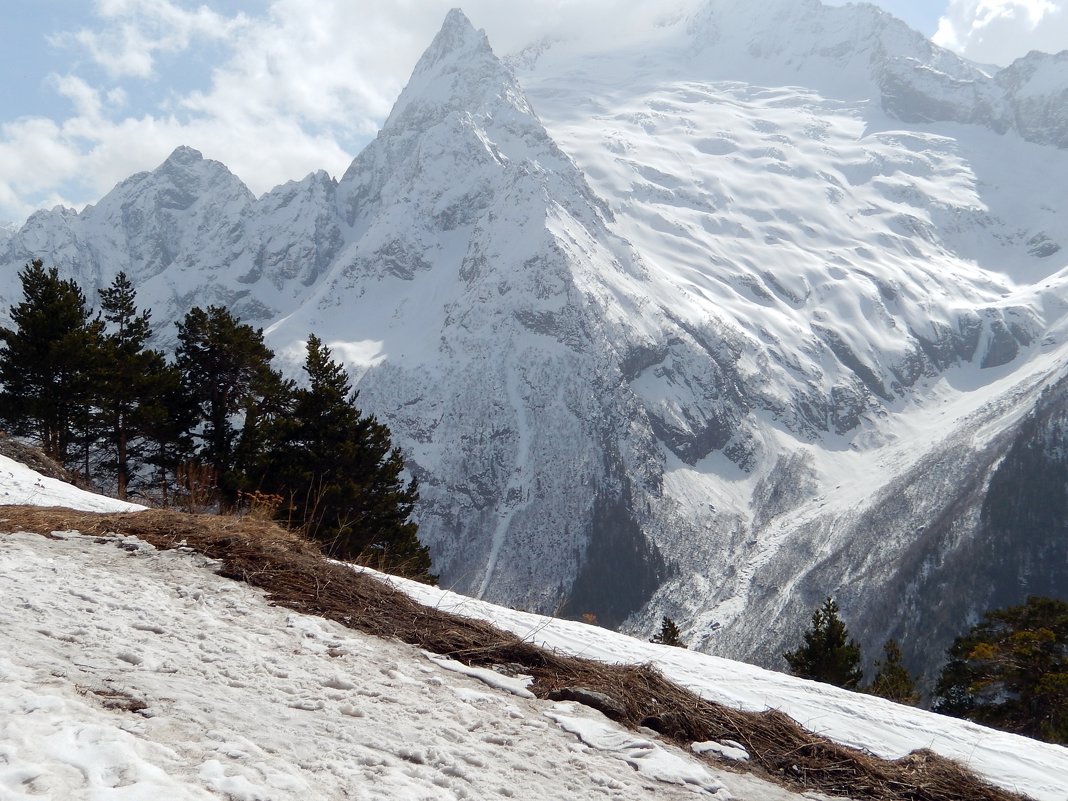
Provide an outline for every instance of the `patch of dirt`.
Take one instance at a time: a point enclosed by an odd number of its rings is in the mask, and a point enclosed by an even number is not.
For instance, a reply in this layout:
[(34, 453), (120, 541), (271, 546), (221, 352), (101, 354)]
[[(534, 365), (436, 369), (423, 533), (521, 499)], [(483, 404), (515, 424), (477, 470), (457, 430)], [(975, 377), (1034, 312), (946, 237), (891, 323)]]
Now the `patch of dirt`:
[(123, 690), (108, 687), (104, 688), (79, 688), (83, 694), (94, 696), (105, 709), (135, 713), (140, 712), (148, 708), (148, 704), (143, 700), (138, 698)]

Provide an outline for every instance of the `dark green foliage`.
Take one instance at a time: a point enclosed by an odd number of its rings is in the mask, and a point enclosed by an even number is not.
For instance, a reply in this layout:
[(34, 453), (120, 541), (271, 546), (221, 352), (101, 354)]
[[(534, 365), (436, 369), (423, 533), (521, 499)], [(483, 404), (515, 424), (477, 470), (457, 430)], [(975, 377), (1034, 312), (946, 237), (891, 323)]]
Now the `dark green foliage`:
[(973, 558), (980, 563), (984, 582), (989, 584), (989, 594), (984, 596), (986, 608), (997, 608), (1018, 603), (1024, 595), (1061, 596), (1065, 591), (1068, 562), (1068, 538), (1063, 534), (1068, 521), (1068, 415), (1065, 410), (1065, 387), (1063, 383), (1053, 391), (1044, 391), (1034, 414), (1021, 423), (1011, 446), (992, 474), (982, 508), (979, 529)]
[(912, 675), (902, 663), (902, 653), (895, 639), (885, 641), (883, 648), (884, 659), (875, 664), (876, 674), (867, 692), (874, 695), (904, 704), (915, 705), (919, 698)]
[(813, 613), (811, 628), (804, 633), (804, 644), (796, 650), (783, 653), (792, 674), (799, 677), (827, 683), (848, 689), (857, 689), (862, 677), (859, 646), (848, 635), (847, 628), (838, 615), (838, 606), (832, 598), (828, 597), (820, 608)]
[[(269, 366), (274, 354), (263, 342), (262, 330), (241, 323), (224, 308), (211, 305), (206, 311), (198, 307), (192, 309), (178, 326), (177, 363), (187, 395), (197, 407), (202, 421), (200, 458), (213, 469), (222, 503), (232, 507), (244, 483), (238, 463), (238, 441), (240, 429), (249, 422), (249, 436), (258, 431), (258, 418), (263, 414), (265, 405), (275, 401), (284, 393), (285, 383)], [(242, 426), (235, 426), (234, 419), (243, 416)]]
[(148, 366), (146, 390), (152, 401), (141, 406), (138, 421), (144, 441), (139, 453), (142, 464), (152, 468), (151, 484), (159, 494), (159, 502), (165, 507), (172, 502), (171, 491), (180, 467), (192, 459), (194, 447), (191, 433), (197, 422), (197, 407), (183, 386), (181, 373), (175, 365), (167, 363), (161, 358)]
[(943, 669), (936, 688), (935, 711), (1052, 742), (1068, 745), (1068, 602), (1032, 596), (1026, 604), (989, 612), (966, 634), (957, 638), (948, 650), (949, 661)]
[(283, 502), (278, 514), (282, 522), (301, 527), (325, 544), (328, 554), (357, 561), (431, 581), (429, 552), (417, 541), (417, 525), (409, 520), (418, 494), (414, 480), (406, 484), (403, 479), (404, 462), (398, 449), (392, 447), (389, 429), (371, 416), (361, 415), (355, 404), (356, 396), (342, 367), (331, 358), (330, 350), (314, 335), (308, 338), (306, 364), (307, 386), (292, 391), (286, 412), (273, 415), (263, 426), (258, 490), (282, 496)]
[(101, 324), (92, 319), (83, 294), (75, 282), (60, 279), (56, 268), (45, 269), (40, 260), (35, 260), (20, 273), (24, 299), (10, 311), (14, 329), (0, 328), (0, 382), (4, 383), (0, 397), (0, 418), (9, 433), (34, 437), (48, 456), (69, 467), (82, 460), (94, 440), (93, 423), (94, 380), (100, 360)]
[(100, 290), (102, 318), (106, 326), (102, 344), (103, 360), (101, 372), (96, 382), (103, 426), (110, 453), (105, 468), (114, 475), (118, 497), (125, 499), (134, 476), (133, 464), (144, 460), (151, 445), (150, 436), (158, 431), (160, 420), (175, 418), (174, 410), (168, 408), (165, 388), (167, 367), (163, 354), (146, 346), (151, 335), (150, 312), (137, 310), (135, 290), (125, 274), (120, 271), (109, 288)]
[[(664, 559), (638, 523), (627, 482), (623, 480), (622, 493), (600, 492), (595, 496), (588, 530), (589, 538), (580, 570), (574, 581), (571, 594), (560, 610), (561, 615), (577, 619), (591, 613), (603, 627), (614, 628), (622, 624), (628, 616), (642, 608), (662, 583), (668, 571)], [(616, 453), (609, 456), (616, 476), (622, 469), (617, 460), (622, 458)]]
[(687, 647), (681, 637), (681, 632), (677, 625), (671, 618), (664, 615), (659, 632), (649, 641), (654, 643), (683, 648)]

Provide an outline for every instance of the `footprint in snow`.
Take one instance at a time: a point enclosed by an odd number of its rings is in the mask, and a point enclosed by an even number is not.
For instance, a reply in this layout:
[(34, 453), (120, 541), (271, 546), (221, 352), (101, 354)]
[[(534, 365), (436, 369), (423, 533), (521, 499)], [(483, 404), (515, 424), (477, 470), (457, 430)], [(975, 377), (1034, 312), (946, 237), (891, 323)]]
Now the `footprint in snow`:
[(291, 708), (307, 711), (318, 711), (324, 708), (324, 704), (321, 700), (315, 699), (299, 699), (289, 703), (288, 706)]
[(161, 635), (165, 633), (165, 629), (155, 624), (134, 622), (131, 626), (136, 630)]
[(143, 657), (135, 653), (127, 651), (123, 651), (115, 655), (120, 660), (134, 666), (141, 665), (144, 661)]
[(335, 677), (328, 679), (323, 682), (323, 687), (341, 691), (347, 691), (355, 689), (355, 684), (340, 676), (335, 676)]

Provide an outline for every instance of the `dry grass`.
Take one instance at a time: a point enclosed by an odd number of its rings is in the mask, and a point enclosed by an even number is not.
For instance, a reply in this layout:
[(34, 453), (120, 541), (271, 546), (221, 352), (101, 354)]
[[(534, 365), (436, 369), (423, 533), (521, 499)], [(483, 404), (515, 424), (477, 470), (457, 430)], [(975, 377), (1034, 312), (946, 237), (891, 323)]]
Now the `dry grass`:
[(135, 535), (163, 549), (184, 544), (221, 562), (220, 574), (262, 588), (272, 602), (378, 636), (391, 637), (476, 666), (518, 666), (536, 679), (531, 689), (541, 697), (565, 688), (585, 688), (612, 698), (623, 711), (612, 715), (630, 728), (649, 727), (686, 749), (692, 741), (731, 739), (743, 744), (751, 755), (751, 766), (792, 789), (881, 801), (1020, 801), (1023, 797), (988, 785), (959, 765), (929, 751), (919, 751), (896, 761), (887, 761), (808, 732), (781, 712), (746, 713), (710, 702), (674, 684), (649, 665), (611, 665), (545, 650), (485, 623), (426, 607), (374, 578), (324, 560), (316, 545), (270, 522), (252, 519), (188, 514), (162, 510), (133, 513), (101, 514), (35, 507), (1, 507), (0, 530), (44, 533), (72, 529), (90, 535)]

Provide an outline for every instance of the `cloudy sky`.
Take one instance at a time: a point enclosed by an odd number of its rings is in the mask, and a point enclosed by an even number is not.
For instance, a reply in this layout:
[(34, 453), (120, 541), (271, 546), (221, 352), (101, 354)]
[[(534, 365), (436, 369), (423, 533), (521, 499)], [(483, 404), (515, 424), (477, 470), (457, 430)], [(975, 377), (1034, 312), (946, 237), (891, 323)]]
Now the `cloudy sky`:
[[(0, 72), (5, 78), (0, 107), (0, 222), (20, 222), (34, 210), (60, 203), (80, 208), (135, 171), (154, 168), (179, 144), (188, 144), (225, 163), (257, 193), (320, 168), (338, 176), (380, 125), (419, 57), (455, 0), (5, 0), (0, 28)], [(878, 4), (937, 42), (979, 62), (1004, 64), (1034, 48), (1054, 53), (1068, 47), (1068, 0), (876, 0)], [(649, 9), (665, 7), (647, 0), (464, 0), (462, 7), (477, 27), (484, 27), (498, 53), (508, 53), (540, 36), (563, 28), (614, 37), (648, 24)], [(672, 0), (689, 5), (701, 0)]]

